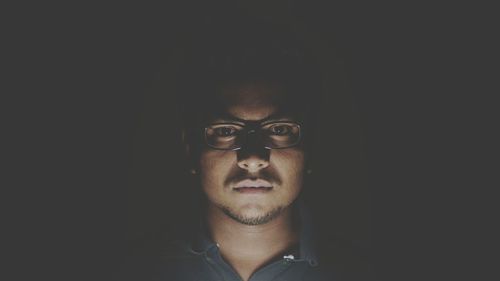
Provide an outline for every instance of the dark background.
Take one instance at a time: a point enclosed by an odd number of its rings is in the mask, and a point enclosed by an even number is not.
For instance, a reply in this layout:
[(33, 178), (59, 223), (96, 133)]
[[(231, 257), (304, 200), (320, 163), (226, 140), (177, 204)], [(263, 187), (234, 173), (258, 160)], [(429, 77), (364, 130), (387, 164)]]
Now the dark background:
[[(469, 93), (482, 90), (463, 69), (470, 69), (475, 60), (463, 54), (478, 53), (468, 50), (469, 42), (478, 42), (481, 31), (469, 24), (475, 12), (473, 7), (438, 4), (429, 5), (388, 3), (317, 3), (313, 1), (263, 1), (201, 2), (169, 1), (159, 4), (115, 3), (23, 7), (23, 18), (12, 25), (22, 30), (13, 34), (20, 43), (17, 67), (33, 76), (29, 83), (13, 80), (20, 93), (32, 93), (28, 96), (18, 94), (22, 109), (14, 120), (33, 130), (21, 143), (24, 162), (33, 170), (29, 177), (18, 176), (20, 185), (29, 186), (29, 197), (25, 193), (18, 221), (35, 221), (33, 225), (22, 231), (13, 231), (14, 236), (23, 240), (27, 250), (18, 251), (36, 264), (30, 272), (68, 280), (107, 280), (131, 245), (150, 238), (161, 223), (163, 213), (175, 214), (175, 205), (165, 204), (184, 173), (177, 137), (160, 130), (149, 147), (141, 135), (146, 125), (143, 121), (155, 119), (147, 112), (148, 96), (165, 74), (160, 74), (171, 54), (209, 18), (216, 19), (227, 13), (241, 13), (264, 20), (293, 24), (311, 32), (323, 48), (330, 49), (342, 59), (351, 95), (357, 105), (362, 146), (361, 183), (357, 192), (343, 190), (360, 212), (349, 213), (355, 223), (336, 222), (346, 227), (345, 237), (361, 242), (378, 280), (446, 279), (451, 272), (463, 274), (449, 257), (461, 252), (463, 247), (456, 234), (468, 228), (461, 223), (466, 213), (451, 211), (452, 206), (471, 204), (472, 200), (457, 200), (470, 179), (461, 169), (468, 152), (463, 149), (464, 127), (470, 125), (469, 114), (476, 109)], [(176, 110), (166, 94), (165, 109), (158, 117), (164, 117)], [(342, 217), (332, 212), (333, 221)], [(152, 148), (162, 147), (155, 156)], [(458, 220), (461, 227), (452, 231)], [(168, 191), (161, 188), (169, 182)], [(329, 170), (322, 168), (323, 176)], [(145, 159), (150, 159), (145, 169)]]

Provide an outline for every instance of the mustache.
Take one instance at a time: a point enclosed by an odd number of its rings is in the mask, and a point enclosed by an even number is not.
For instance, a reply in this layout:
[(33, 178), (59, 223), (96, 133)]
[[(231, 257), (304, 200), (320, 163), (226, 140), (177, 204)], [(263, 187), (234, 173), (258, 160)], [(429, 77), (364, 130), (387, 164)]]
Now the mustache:
[(282, 181), (280, 177), (275, 170), (267, 168), (260, 171), (256, 173), (249, 173), (245, 170), (237, 168), (232, 170), (231, 170), (224, 183), (225, 186), (230, 185), (234, 185), (243, 180), (248, 180), (246, 179), (255, 180), (259, 179), (267, 181), (272, 184), (276, 184), (280, 185)]

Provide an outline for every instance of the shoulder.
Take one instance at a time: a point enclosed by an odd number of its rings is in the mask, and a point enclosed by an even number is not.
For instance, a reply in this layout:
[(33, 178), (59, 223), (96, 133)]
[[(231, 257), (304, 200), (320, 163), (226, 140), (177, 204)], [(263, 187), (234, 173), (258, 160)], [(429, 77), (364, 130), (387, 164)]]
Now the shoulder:
[(196, 259), (201, 257), (203, 253), (199, 253), (193, 250), (192, 247), (191, 242), (184, 240), (179, 239), (171, 241), (162, 246), (159, 250), (158, 256), (160, 260), (167, 261), (183, 260), (190, 259)]
[(319, 268), (323, 270), (332, 272), (336, 277), (334, 280), (348, 281), (353, 280), (374, 280), (373, 267), (371, 261), (369, 248), (366, 246), (361, 244), (356, 241), (338, 237), (329, 243), (325, 242), (320, 253), (320, 264)]
[(124, 260), (117, 274), (119, 280), (189, 280), (188, 276), (193, 269), (202, 265), (202, 255), (193, 251), (189, 242), (182, 240), (173, 240), (154, 244), (155, 246), (148, 246), (142, 249), (138, 250), (124, 258)]

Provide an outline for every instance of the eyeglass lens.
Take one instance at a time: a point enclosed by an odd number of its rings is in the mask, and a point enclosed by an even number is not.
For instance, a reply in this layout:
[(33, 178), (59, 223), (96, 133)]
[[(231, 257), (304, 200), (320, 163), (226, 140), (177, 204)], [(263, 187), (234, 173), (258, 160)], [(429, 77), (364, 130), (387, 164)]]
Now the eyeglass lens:
[[(274, 122), (260, 126), (260, 130), (246, 130), (244, 126), (229, 123), (225, 124), (213, 124), (205, 128), (205, 138), (208, 145), (214, 148), (228, 150), (241, 148), (244, 144), (250, 140), (260, 142), (267, 148), (284, 148), (296, 145), (300, 139), (300, 126), (297, 124), (289, 122)], [(250, 134), (255, 135), (250, 138)]]

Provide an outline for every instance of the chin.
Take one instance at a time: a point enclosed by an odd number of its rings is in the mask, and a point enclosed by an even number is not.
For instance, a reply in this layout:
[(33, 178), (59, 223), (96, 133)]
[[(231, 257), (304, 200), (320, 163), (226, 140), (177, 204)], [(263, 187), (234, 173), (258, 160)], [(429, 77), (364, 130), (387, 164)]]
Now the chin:
[(241, 207), (236, 210), (229, 208), (223, 208), (224, 213), (233, 219), (243, 224), (250, 225), (261, 225), (266, 223), (276, 218), (280, 214), (284, 207), (279, 206), (274, 208), (270, 207), (266, 208), (260, 205), (251, 204)]
[(259, 205), (253, 205), (249, 206), (244, 206), (240, 208), (239, 207), (235, 213), (242, 217), (255, 218), (262, 216), (271, 211), (271, 208), (264, 208), (263, 206)]

